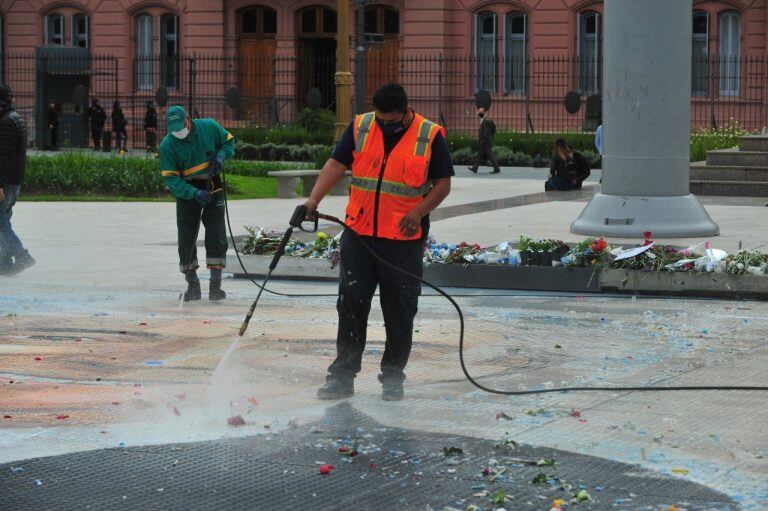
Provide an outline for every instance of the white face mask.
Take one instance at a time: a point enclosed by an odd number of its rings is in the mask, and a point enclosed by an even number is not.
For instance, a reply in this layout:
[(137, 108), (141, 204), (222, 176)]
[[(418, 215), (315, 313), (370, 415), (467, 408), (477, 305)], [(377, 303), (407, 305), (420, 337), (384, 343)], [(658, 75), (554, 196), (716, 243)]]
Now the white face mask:
[(185, 127), (183, 129), (175, 132), (172, 132), (172, 135), (181, 140), (185, 139), (188, 135), (190, 131), (189, 128)]

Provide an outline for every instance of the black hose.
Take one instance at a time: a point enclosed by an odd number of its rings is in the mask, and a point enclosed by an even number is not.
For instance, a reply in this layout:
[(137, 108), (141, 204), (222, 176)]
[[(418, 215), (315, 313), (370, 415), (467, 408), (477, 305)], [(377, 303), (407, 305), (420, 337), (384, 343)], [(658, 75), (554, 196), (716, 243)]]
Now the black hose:
[[(514, 396), (532, 395), (562, 392), (626, 392), (705, 391), (721, 390), (740, 391), (768, 391), (768, 386), (631, 386), (617, 387), (595, 386), (561, 387), (543, 389), (516, 391), (493, 389), (478, 382), (468, 371), (464, 356), (465, 323), (462, 309), (452, 296), (439, 287), (420, 277), (384, 259), (362, 240), (361, 236), (339, 219), (332, 216), (315, 213), (318, 217), (337, 224), (343, 227), (345, 232), (355, 236), (365, 248), (377, 261), (394, 270), (404, 275), (414, 279), (429, 287), (448, 300), (455, 309), (459, 320), (459, 359), (462, 372), (468, 381), (480, 390), (492, 394)], [(247, 271), (238, 252), (232, 232), (225, 191), (224, 199), (225, 209), (230, 235), (236, 255), (241, 267), (248, 279), (260, 288), (275, 295), (287, 297), (305, 297), (338, 296), (334, 294), (289, 294), (272, 291), (257, 283)]]

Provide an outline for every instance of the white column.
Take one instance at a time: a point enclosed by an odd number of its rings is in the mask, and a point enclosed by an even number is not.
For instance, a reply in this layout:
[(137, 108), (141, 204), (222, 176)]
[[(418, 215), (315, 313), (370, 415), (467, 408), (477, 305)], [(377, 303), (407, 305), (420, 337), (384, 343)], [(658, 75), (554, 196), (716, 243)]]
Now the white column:
[(644, 231), (651, 231), (655, 237), (692, 237), (718, 235), (719, 230), (694, 195), (689, 193), (692, 24), (692, 0), (610, 0), (605, 3), (603, 126), (603, 180), (601, 193), (595, 195), (571, 227), (571, 232), (586, 235), (604, 235), (624, 237), (640, 237)]

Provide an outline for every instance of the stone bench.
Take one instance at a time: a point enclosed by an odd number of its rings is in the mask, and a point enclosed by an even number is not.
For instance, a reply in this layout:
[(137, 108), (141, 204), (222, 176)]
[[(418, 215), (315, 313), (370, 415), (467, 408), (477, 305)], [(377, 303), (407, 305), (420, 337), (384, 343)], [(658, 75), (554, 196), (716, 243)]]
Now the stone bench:
[[(295, 190), (301, 178), (303, 186), (303, 196), (308, 197), (321, 171), (318, 168), (314, 170), (293, 170), (271, 171), (266, 174), (271, 177), (276, 177), (278, 181), (278, 187), (277, 198), (296, 198)], [(351, 179), (351, 172), (349, 169), (339, 182), (334, 186), (330, 192), (331, 195), (337, 195), (341, 196), (349, 194), (349, 187)]]

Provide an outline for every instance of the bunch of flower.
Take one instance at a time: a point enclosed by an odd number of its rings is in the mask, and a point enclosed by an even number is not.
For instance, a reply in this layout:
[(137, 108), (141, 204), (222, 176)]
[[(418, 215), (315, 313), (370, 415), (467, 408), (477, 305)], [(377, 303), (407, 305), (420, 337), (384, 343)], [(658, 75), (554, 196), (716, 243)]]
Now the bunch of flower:
[(768, 255), (757, 251), (740, 250), (738, 253), (730, 255), (725, 258), (726, 268), (726, 273), (731, 275), (758, 274), (764, 274), (768, 266)]

